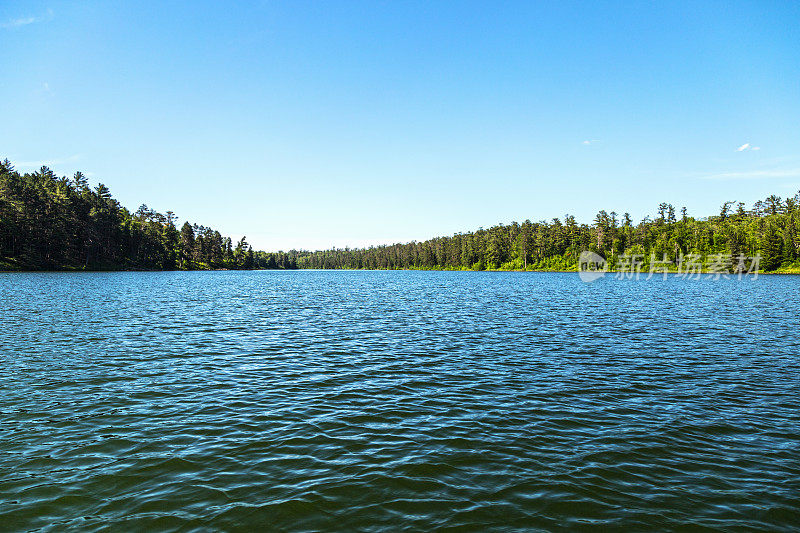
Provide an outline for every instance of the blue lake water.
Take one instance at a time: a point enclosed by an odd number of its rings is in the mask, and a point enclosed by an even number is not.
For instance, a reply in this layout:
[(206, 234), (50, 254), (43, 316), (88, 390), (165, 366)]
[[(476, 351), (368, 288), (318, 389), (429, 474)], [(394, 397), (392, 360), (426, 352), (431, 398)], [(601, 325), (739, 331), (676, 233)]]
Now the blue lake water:
[(800, 527), (800, 276), (761, 276), (757, 280), (669, 279), (580, 281), (577, 274), (547, 273), (275, 271), (265, 272), (0, 273), (0, 530), (292, 530), (572, 529), (594, 526), (643, 530), (702, 527), (789, 530)]

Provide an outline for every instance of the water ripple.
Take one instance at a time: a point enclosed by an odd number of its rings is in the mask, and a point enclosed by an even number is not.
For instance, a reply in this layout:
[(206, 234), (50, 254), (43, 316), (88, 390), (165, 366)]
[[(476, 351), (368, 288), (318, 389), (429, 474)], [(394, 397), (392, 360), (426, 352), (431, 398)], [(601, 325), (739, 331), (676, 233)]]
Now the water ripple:
[(0, 344), (0, 529), (57, 531), (121, 529), (179, 531), (270, 528), (279, 530), (586, 529), (796, 529), (800, 523), (800, 362), (800, 277), (772, 276), (749, 282), (677, 279), (641, 281), (604, 279), (590, 285), (567, 273), (305, 272), (247, 272), (0, 274), (0, 301), (4, 314)]

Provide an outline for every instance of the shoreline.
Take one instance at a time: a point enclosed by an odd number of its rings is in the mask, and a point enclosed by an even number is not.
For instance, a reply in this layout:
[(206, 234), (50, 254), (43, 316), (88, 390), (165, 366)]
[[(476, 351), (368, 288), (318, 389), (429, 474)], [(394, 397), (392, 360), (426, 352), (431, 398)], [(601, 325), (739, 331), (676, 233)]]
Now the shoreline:
[[(0, 269), (0, 274), (23, 273), (92, 273), (175, 272), (269, 272), (274, 271), (283, 272), (318, 271), (349, 271), (353, 272), (364, 271), (378, 272), (383, 271), (394, 271), (447, 272), (485, 272), (500, 273), (504, 272), (513, 273), (572, 273), (577, 274), (579, 270), (564, 270), (542, 269), (538, 270), (508, 269), (487, 269), (483, 270), (461, 269), (359, 269), (342, 268), (338, 269), (221, 269), (183, 270), (177, 269), (173, 270), (147, 269), (104, 269), (92, 270), (72, 269), (50, 270), (30, 270), (26, 269), (12, 270)], [(657, 277), (665, 274), (672, 275), (700, 275), (739, 276), (733, 272), (724, 273), (701, 270), (690, 273), (673, 271), (661, 272), (653, 272), (651, 276), (649, 272), (639, 272), (637, 276), (644, 276)], [(760, 271), (752, 273), (742, 273), (742, 276), (755, 275), (800, 275), (800, 268), (791, 268), (786, 270), (766, 271)], [(632, 274), (624, 271), (608, 270), (602, 274), (615, 275), (621, 273)]]

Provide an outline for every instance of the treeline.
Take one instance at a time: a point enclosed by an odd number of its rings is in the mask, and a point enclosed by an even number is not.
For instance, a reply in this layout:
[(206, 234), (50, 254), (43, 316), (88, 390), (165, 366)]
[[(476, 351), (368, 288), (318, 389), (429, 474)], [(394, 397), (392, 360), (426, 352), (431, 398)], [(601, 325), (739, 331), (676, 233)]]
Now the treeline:
[(116, 202), (103, 184), (91, 189), (85, 176), (78, 172), (71, 178), (57, 176), (45, 166), (33, 173), (19, 173), (7, 159), (0, 163), (0, 269), (55, 270), (67, 269), (94, 270), (145, 269), (149, 270), (260, 269), (372, 269), (575, 270), (580, 253), (585, 250), (596, 252), (615, 266), (623, 256), (641, 256), (646, 269), (651, 257), (677, 262), (683, 257), (696, 253), (708, 265), (717, 254), (729, 254), (733, 264), (738, 256), (761, 256), (761, 269), (800, 268), (800, 194), (784, 199), (773, 195), (747, 209), (743, 203), (725, 202), (717, 215), (699, 219), (688, 215), (684, 207), (678, 215), (673, 205), (661, 203), (655, 215), (635, 224), (628, 214), (600, 211), (591, 224), (581, 224), (571, 215), (549, 221), (515, 223), (423, 241), (358, 249), (336, 249), (313, 252), (255, 252), (244, 237), (235, 243), (212, 228), (185, 222), (178, 229), (174, 213), (160, 214), (143, 205), (133, 214)]
[(174, 213), (160, 214), (143, 205), (133, 214), (118, 203), (103, 184), (91, 189), (86, 178), (80, 171), (71, 178), (57, 176), (46, 166), (33, 173), (19, 173), (7, 159), (0, 163), (0, 269), (51, 270), (73, 269), (100, 270), (139, 269), (143, 270), (270, 269), (296, 269), (298, 252), (272, 253), (254, 251), (244, 237), (235, 243), (211, 228), (186, 222), (178, 230)]
[(570, 215), (549, 221), (502, 224), (487, 229), (424, 241), (356, 249), (335, 249), (303, 255), (298, 260), (299, 268), (336, 269), (369, 269), (576, 270), (579, 253), (585, 250), (592, 251), (602, 256), (612, 265), (620, 264), (622, 256), (641, 256), (644, 268), (648, 268), (651, 258), (676, 262), (690, 254), (698, 255), (702, 264), (709, 266), (719, 254), (730, 255), (732, 268), (740, 255), (752, 257), (761, 254), (761, 270), (772, 271), (781, 268), (797, 267), (800, 256), (800, 192), (792, 198), (783, 199), (773, 195), (747, 209), (743, 203), (725, 202), (718, 215), (700, 219), (689, 216), (684, 207), (678, 215), (671, 204), (661, 203), (654, 218), (648, 217), (635, 225), (627, 213), (621, 216), (614, 212), (599, 211), (592, 224), (580, 224)]

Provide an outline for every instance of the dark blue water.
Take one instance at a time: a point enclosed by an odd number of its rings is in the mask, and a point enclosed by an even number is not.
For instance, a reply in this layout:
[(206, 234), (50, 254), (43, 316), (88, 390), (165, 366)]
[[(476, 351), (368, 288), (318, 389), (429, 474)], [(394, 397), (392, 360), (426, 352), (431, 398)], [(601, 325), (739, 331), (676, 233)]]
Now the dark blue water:
[(0, 530), (290, 530), (573, 529), (590, 526), (646, 530), (694, 527), (787, 530), (800, 527), (800, 277), (762, 276), (755, 281), (661, 279), (580, 281), (576, 273), (274, 272), (0, 274)]

